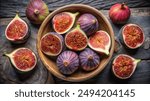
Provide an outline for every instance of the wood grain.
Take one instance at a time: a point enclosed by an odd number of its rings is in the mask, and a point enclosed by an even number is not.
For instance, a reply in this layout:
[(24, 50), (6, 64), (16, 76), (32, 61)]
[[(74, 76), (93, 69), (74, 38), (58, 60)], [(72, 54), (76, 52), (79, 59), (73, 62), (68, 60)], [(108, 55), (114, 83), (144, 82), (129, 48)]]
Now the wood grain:
[[(114, 84), (120, 83), (120, 84), (124, 83), (129, 84), (127, 83), (135, 84), (140, 83), (145, 84), (143, 83), (149, 84), (150, 82), (150, 48), (149, 46), (148, 49), (144, 49), (144, 47), (145, 43), (148, 43), (150, 47), (150, 45), (150, 43), (145, 41), (144, 45), (137, 51), (133, 54), (135, 52), (130, 52), (124, 48), (124, 47), (120, 42), (119, 46), (119, 50), (115, 53), (114, 53), (113, 57), (109, 63), (103, 71), (95, 77), (86, 81), (82, 82), (76, 82), (79, 83), (84, 83), (91, 84), (91, 83), (95, 84), (96, 83), (107, 84), (116, 83)], [(128, 54), (136, 58), (142, 58), (142, 62), (139, 63), (137, 68), (135, 72), (131, 78), (127, 80), (120, 80), (115, 77), (114, 76), (111, 71), (111, 63), (114, 57), (118, 54), (119, 54), (122, 53)], [(149, 10), (150, 8), (145, 7), (143, 8), (133, 8), (132, 11), (132, 15), (128, 22), (129, 23), (136, 23), (140, 25), (143, 28), (146, 35), (146, 37), (150, 38), (150, 10)], [(5, 40), (4, 33), (5, 29), (7, 25), (11, 20), (13, 18), (1, 18), (0, 21), (0, 43)], [(25, 17), (23, 17), (29, 24), (32, 33), (30, 33), (36, 36), (39, 27), (31, 24), (28, 21)], [(4, 72), (0, 72), (0, 83), (17, 83), (15, 82), (11, 82), (5, 78), (7, 78)], [(115, 33), (116, 39), (118, 39), (118, 34), (122, 26), (123, 25), (115, 25), (111, 23), (114, 31)], [(71, 82), (67, 82), (57, 78), (58, 77), (53, 76), (54, 78), (55, 83), (73, 83)], [(108, 18), (108, 11), (106, 10), (100, 10), (105, 14)], [(9, 47), (5, 44), (0, 44), (0, 50), (3, 48), (1, 47)], [(1, 59), (0, 59), (0, 67), (2, 67), (4, 65)], [(2, 71), (2, 68), (0, 68), (0, 71)], [(8, 52), (10, 51), (12, 50), (8, 50)], [(2, 51), (0, 51), (0, 53), (2, 53)], [(51, 81), (50, 79), (49, 84)], [(35, 43), (32, 44), (35, 45)], [(0, 58), (1, 58), (1, 54), (0, 56)], [(36, 51), (35, 49), (34, 51)], [(32, 38), (32, 35), (31, 36)]]
[[(116, 3), (120, 3), (125, 2), (129, 7), (133, 8), (146, 7), (150, 7), (150, 1), (148, 0), (44, 0), (48, 6), (50, 11), (52, 11), (58, 8), (59, 7), (70, 4), (87, 4), (100, 10), (108, 10), (112, 5)], [(15, 16), (16, 10), (19, 10), (21, 16), (25, 16), (25, 10), (27, 5), (29, 1), (30, 0), (0, 0), (0, 18), (13, 17)]]

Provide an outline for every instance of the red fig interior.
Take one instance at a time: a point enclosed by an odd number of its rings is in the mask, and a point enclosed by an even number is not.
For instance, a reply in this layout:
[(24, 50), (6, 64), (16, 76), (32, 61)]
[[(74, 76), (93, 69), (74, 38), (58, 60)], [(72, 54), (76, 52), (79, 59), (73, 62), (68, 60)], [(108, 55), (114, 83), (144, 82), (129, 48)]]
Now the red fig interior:
[(142, 42), (143, 44), (144, 38), (144, 34), (142, 30), (139, 26), (133, 24), (129, 24), (125, 26), (122, 33), (123, 34), (123, 38), (126, 45), (130, 48), (131, 47), (132, 48), (136, 48), (140, 46), (141, 46)]
[(73, 21), (74, 23), (72, 16), (68, 14), (70, 13), (63, 12), (61, 13), (60, 13), (54, 16), (53, 21), (53, 25), (56, 32), (62, 33), (69, 29), (70, 29), (70, 26), (71, 28)]
[(120, 78), (126, 78), (130, 77), (133, 72), (135, 67), (134, 60), (131, 58), (125, 55), (120, 55), (117, 57), (116, 58), (113, 63), (113, 71), (116, 76)]
[(77, 31), (71, 32), (69, 33), (66, 38), (66, 44), (74, 50), (79, 50), (87, 45), (87, 37), (86, 39), (85, 35), (83, 35), (80, 31), (76, 30)]
[(15, 20), (9, 24), (7, 29), (6, 30), (6, 34), (8, 38), (16, 40), (21, 38), (25, 36), (27, 33), (27, 29), (28, 31), (27, 25), (23, 22), (17, 19)]
[(50, 34), (48, 34), (44, 36), (41, 41), (41, 49), (45, 52), (49, 53), (50, 52), (52, 54), (56, 54), (60, 52), (61, 48), (61, 43), (59, 39), (59, 38), (54, 35)]
[(33, 54), (33, 52), (27, 49), (19, 49), (21, 50), (17, 50), (13, 55), (13, 59), (16, 66), (18, 68), (22, 70), (26, 70), (30, 68), (34, 68), (33, 67), (36, 63), (36, 59), (34, 58), (36, 58)]

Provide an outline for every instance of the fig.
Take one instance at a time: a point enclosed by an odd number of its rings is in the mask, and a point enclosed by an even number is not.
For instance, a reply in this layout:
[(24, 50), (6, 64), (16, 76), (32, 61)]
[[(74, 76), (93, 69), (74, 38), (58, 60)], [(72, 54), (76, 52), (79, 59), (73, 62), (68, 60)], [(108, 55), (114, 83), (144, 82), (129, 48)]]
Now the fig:
[(126, 5), (124, 4), (126, 3), (119, 4), (121, 3), (118, 3), (114, 5), (110, 8), (109, 12), (109, 16), (113, 23), (118, 24), (122, 24), (126, 23), (129, 18), (131, 14), (130, 8)]
[(17, 44), (26, 42), (30, 34), (29, 28), (26, 22), (20, 18), (18, 13), (19, 13), (18, 11), (16, 15), (7, 26), (5, 32), (6, 39), (7, 39), (11, 42)]
[(48, 32), (48, 33), (44, 35), (41, 39), (40, 44), (41, 49), (43, 53), (49, 56), (56, 56), (60, 54), (63, 48), (64, 44), (63, 37), (55, 32)]
[(109, 35), (106, 31), (100, 30), (98, 31), (94, 34), (94, 35), (89, 37), (88, 44), (89, 47), (94, 50), (100, 53), (105, 53), (103, 54), (109, 55), (109, 51), (111, 44), (111, 40)]
[(91, 71), (95, 69), (99, 66), (100, 60), (100, 59), (99, 55), (89, 48), (87, 48), (79, 54), (79, 58), (80, 60), (81, 66), (83, 69), (83, 70), (87, 71)]
[(67, 32), (71, 29), (74, 24), (76, 17), (79, 13), (78, 12), (74, 13), (66, 12), (62, 12), (57, 14), (53, 17), (52, 21), (53, 27), (55, 31), (59, 34), (63, 34)]
[(49, 10), (48, 7), (43, 0), (30, 0), (29, 4), (27, 6), (26, 10), (26, 14), (27, 18), (32, 22), (30, 23), (37, 24), (41, 24), (48, 15), (49, 14)]
[(77, 24), (79, 24), (81, 28), (86, 34), (88, 36), (92, 35), (93, 34), (97, 31), (99, 26), (97, 18), (91, 14), (87, 13), (83, 14), (82, 14), (77, 21)]
[(9, 57), (12, 64), (15, 68), (15, 69), (21, 73), (25, 73), (30, 71), (33, 70), (36, 65), (37, 61), (36, 55), (35, 55), (33, 51), (27, 48), (19, 48), (15, 50), (9, 54), (4, 54)]
[(123, 27), (122, 32), (122, 38), (125, 45), (130, 49), (135, 49), (139, 47), (143, 44), (145, 39), (144, 32), (141, 27), (136, 24), (127, 24)]
[(77, 25), (76, 27), (66, 34), (65, 39), (65, 43), (68, 48), (75, 51), (80, 51), (86, 48), (87, 47), (87, 43), (88, 39), (86, 35), (82, 29), (81, 30), (80, 25)]
[(79, 65), (79, 58), (77, 54), (75, 52), (71, 51), (65, 51), (61, 53), (58, 57), (56, 61), (57, 65), (58, 68), (60, 72), (66, 75), (69, 75), (73, 73), (78, 69)]
[(117, 56), (116, 57), (113, 62), (112, 66), (112, 70), (115, 76), (121, 79), (127, 79), (131, 77), (131, 76), (134, 72), (136, 68), (137, 64), (137, 63), (141, 61), (140, 59), (135, 59), (132, 57), (128, 55), (124, 54), (120, 54)]

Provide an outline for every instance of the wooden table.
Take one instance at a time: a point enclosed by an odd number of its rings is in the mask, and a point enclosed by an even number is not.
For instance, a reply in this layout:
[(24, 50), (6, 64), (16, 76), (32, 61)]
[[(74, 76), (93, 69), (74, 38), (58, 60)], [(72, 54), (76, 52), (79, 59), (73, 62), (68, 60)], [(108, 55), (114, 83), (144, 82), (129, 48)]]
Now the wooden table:
[[(81, 3), (89, 5), (98, 9), (109, 19), (108, 15), (108, 11), (110, 7), (114, 4), (118, 2), (125, 2), (131, 9), (132, 14), (128, 22), (126, 23), (136, 23), (140, 25), (144, 30), (146, 37), (144, 44), (144, 45), (137, 50), (135, 51), (131, 50), (127, 50), (120, 42), (118, 38), (118, 35), (119, 31), (123, 25), (115, 25), (111, 23), (115, 33), (116, 41), (120, 43), (116, 44), (116, 46), (118, 46), (117, 50), (115, 51), (113, 56), (111, 60), (104, 70), (99, 74), (95, 77), (89, 80), (82, 82), (77, 82), (80, 83), (102, 83), (106, 84), (117, 83), (150, 83), (150, 1), (148, 0), (44, 0), (47, 4), (49, 8), (50, 11), (52, 11), (59, 7), (69, 4), (77, 3)], [(15, 73), (12, 72), (14, 72), (10, 63), (7, 58), (3, 56), (4, 51), (5, 52), (10, 52), (14, 49), (25, 46), (31, 48), (37, 55), (36, 44), (36, 38), (39, 27), (32, 24), (28, 21), (25, 15), (25, 12), (26, 6), (29, 1), (30, 0), (0, 0), (0, 83), (74, 83), (61, 80), (56, 77), (52, 77), (48, 70), (44, 67), (39, 58), (38, 59), (38, 65), (37, 69), (33, 75), (28, 79), (23, 81), (19, 79)], [(16, 10), (19, 10), (20, 14), (21, 17), (30, 24), (29, 25), (31, 30), (31, 36), (28, 41), (28, 42), (22, 45), (16, 46), (12, 46), (6, 39), (4, 35), (4, 32), (7, 25), (12, 19), (15, 15)], [(136, 58), (139, 58), (143, 60), (139, 63), (137, 68), (134, 74), (130, 79), (124, 80), (120, 80), (115, 77), (114, 76), (111, 71), (111, 63), (115, 55), (122, 53), (128, 54)]]

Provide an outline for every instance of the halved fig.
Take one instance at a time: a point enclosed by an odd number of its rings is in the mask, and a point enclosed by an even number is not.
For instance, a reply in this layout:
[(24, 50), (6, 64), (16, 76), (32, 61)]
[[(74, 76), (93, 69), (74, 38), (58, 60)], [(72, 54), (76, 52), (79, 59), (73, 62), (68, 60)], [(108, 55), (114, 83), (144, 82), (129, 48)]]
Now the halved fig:
[(28, 38), (30, 33), (29, 28), (26, 22), (19, 17), (18, 12), (15, 17), (7, 26), (5, 31), (5, 35), (6, 37), (10, 42), (19, 44), (20, 43), (24, 43), (27, 39)]
[(57, 14), (53, 17), (52, 21), (54, 30), (59, 34), (63, 34), (67, 32), (71, 29), (74, 24), (76, 17), (79, 13), (78, 12), (74, 13), (66, 12), (62, 12)]
[(86, 14), (82, 14), (77, 21), (77, 24), (79, 24), (81, 28), (86, 34), (88, 36), (92, 35), (93, 34), (98, 30), (99, 24), (97, 18), (93, 15), (89, 13), (84, 13)]
[(68, 48), (75, 51), (80, 51), (86, 48), (87, 47), (87, 43), (88, 39), (86, 35), (80, 27), (80, 25), (77, 25), (76, 27), (66, 34), (65, 39), (65, 43)]
[(88, 44), (90, 48), (98, 52), (103, 53), (107, 55), (109, 55), (109, 51), (111, 44), (111, 40), (109, 35), (106, 31), (100, 30), (96, 32), (93, 36), (89, 37)]
[(56, 56), (60, 54), (64, 45), (63, 37), (60, 35), (54, 32), (50, 32), (46, 34), (41, 38), (40, 45), (42, 52), (49, 56)]
[(128, 24), (124, 26), (122, 32), (122, 34), (123, 40), (126, 46), (131, 49), (135, 49), (141, 46), (144, 42), (145, 36), (144, 37), (144, 32), (141, 27), (136, 24)]
[(121, 54), (117, 56), (114, 60), (112, 66), (112, 70), (115, 76), (121, 79), (127, 79), (131, 77), (135, 70), (137, 66), (137, 63), (141, 61), (140, 59), (135, 59), (132, 57), (128, 55), (124, 54)]
[(18, 71), (22, 73), (31, 71), (32, 70), (33, 70), (36, 65), (37, 61), (36, 55), (35, 55), (33, 51), (27, 48), (19, 48), (15, 50), (9, 54), (4, 54), (9, 57), (12, 64)]

